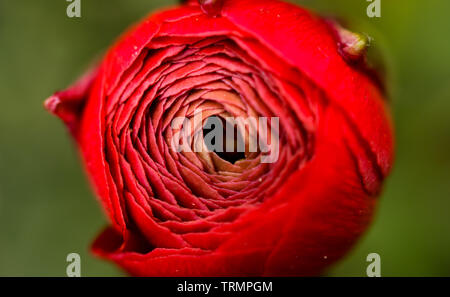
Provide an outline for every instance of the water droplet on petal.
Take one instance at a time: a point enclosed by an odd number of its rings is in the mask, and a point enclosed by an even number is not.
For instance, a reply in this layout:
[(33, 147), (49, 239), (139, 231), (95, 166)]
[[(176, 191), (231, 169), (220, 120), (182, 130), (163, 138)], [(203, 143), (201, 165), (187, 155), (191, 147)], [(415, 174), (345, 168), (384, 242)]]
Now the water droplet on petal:
[(205, 13), (209, 16), (215, 17), (220, 16), (223, 5), (224, 0), (198, 0), (199, 3), (204, 13)]

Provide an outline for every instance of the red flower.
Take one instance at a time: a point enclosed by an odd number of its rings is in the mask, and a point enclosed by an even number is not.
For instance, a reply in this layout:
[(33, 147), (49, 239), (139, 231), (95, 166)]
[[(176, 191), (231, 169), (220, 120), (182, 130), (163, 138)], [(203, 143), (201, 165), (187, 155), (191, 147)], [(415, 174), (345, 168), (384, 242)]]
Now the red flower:
[[(382, 92), (370, 76), (343, 57), (340, 42), (327, 22), (300, 7), (275, 0), (226, 0), (201, 8), (196, 1), (151, 15), (125, 35), (108, 53), (101, 64), (68, 90), (57, 93), (46, 101), (46, 107), (66, 123), (80, 147), (88, 173), (111, 223), (95, 242), (93, 248), (96, 254), (113, 261), (133, 275), (144, 276), (261, 276), (316, 275), (346, 253), (369, 224), (381, 184), (391, 168), (393, 144), (391, 126)], [(279, 118), (279, 157), (275, 163), (261, 163), (262, 153), (246, 153), (244, 158), (234, 163), (214, 152), (200, 153), (175, 152), (169, 143), (174, 133), (169, 123), (177, 116), (193, 117), (195, 110), (202, 110), (207, 116), (258, 116)]]

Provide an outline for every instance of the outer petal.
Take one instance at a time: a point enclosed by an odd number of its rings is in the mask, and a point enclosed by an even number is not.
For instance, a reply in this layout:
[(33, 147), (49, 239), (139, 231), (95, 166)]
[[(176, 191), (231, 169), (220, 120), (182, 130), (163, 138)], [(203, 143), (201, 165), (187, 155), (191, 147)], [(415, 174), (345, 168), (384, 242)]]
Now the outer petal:
[(47, 99), (44, 104), (45, 108), (60, 118), (67, 126), (72, 134), (76, 137), (85, 102), (89, 95), (98, 73), (98, 67), (94, 67), (88, 71), (73, 85), (69, 88), (65, 90), (57, 92)]
[(392, 129), (387, 110), (380, 92), (368, 77), (354, 69), (340, 56), (336, 41), (331, 33), (327, 24), (322, 20), (303, 9), (294, 5), (274, 0), (244, 0), (242, 1), (226, 1), (222, 14), (240, 28), (250, 34), (258, 38), (261, 42), (287, 61), (300, 70), (325, 91), (329, 98), (342, 108), (349, 117), (367, 144), (367, 148), (376, 156), (376, 164), (380, 169), (383, 176), (387, 175), (392, 164), (393, 156)]

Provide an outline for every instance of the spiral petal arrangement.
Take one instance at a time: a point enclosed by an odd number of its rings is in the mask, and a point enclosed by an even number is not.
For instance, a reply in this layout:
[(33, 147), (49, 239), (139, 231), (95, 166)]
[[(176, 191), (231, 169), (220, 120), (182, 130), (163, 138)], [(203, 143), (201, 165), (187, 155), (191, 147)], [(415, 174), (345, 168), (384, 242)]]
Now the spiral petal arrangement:
[[(79, 144), (89, 175), (112, 224), (94, 243), (94, 253), (114, 261), (135, 276), (208, 276), (317, 275), (345, 253), (369, 224), (381, 185), (392, 164), (392, 132), (383, 94), (371, 77), (347, 62), (341, 54), (336, 36), (325, 21), (299, 7), (274, 0), (228, 1), (221, 2), (211, 14), (194, 1), (150, 16), (126, 34), (110, 50), (101, 64), (68, 90), (57, 93), (46, 101), (47, 108), (62, 118)], [(265, 119), (269, 129), (248, 125), (238, 126), (245, 150), (237, 155), (222, 154), (205, 147), (203, 129), (212, 117), (226, 123), (228, 119)], [(179, 117), (189, 122), (187, 149), (178, 152), (174, 147), (181, 129), (173, 125)], [(258, 139), (270, 145), (271, 150), (249, 149)], [(268, 155), (276, 156), (266, 162)]]

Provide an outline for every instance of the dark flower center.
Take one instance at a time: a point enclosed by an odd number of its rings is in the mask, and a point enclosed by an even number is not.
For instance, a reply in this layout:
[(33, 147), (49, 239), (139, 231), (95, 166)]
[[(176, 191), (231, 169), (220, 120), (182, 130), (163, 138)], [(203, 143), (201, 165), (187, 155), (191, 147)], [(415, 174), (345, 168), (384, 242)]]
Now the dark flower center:
[[(206, 119), (203, 128), (203, 135), (204, 139), (208, 138), (207, 136), (211, 133), (210, 141), (205, 141), (206, 146), (208, 150), (214, 152), (221, 158), (233, 164), (239, 160), (246, 158), (245, 152), (239, 149), (238, 143), (244, 143), (244, 139), (237, 127), (234, 127), (234, 132), (231, 136), (227, 131), (227, 125), (229, 125), (226, 120), (221, 117), (215, 116), (211, 116)], [(214, 133), (214, 131), (218, 131), (220, 129), (221, 133)], [(222, 140), (216, 138), (222, 136)]]

